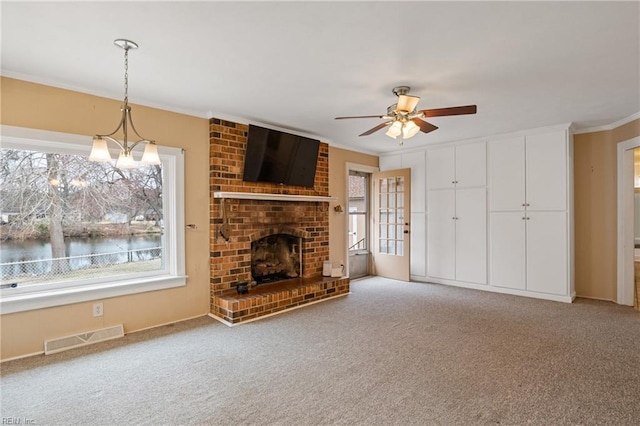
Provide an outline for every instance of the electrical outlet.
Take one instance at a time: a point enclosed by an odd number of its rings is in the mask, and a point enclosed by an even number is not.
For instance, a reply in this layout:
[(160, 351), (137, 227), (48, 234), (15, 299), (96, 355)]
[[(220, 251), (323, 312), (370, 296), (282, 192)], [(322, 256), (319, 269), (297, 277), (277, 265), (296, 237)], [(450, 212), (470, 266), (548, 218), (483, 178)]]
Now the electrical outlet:
[(97, 303), (93, 304), (93, 317), (96, 317), (103, 316), (104, 311), (103, 308), (103, 303), (101, 302), (99, 303)]

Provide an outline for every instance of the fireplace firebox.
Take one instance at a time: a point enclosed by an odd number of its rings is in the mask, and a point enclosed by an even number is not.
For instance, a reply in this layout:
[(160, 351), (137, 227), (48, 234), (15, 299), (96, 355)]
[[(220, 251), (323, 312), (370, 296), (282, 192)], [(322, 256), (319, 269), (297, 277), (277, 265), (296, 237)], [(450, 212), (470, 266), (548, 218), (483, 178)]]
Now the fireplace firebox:
[(298, 277), (302, 276), (302, 238), (286, 234), (273, 234), (251, 242), (251, 273), (253, 278), (257, 284), (269, 283)]

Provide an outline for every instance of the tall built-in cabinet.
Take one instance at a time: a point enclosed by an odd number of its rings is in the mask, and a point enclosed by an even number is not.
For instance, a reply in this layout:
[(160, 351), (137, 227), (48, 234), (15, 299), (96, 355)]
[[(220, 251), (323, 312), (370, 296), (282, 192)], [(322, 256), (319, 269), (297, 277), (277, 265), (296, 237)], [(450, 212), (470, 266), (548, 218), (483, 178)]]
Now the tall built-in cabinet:
[(471, 144), (437, 147), (427, 150), (427, 276), (432, 278), (482, 284), (486, 284), (487, 276), (487, 258), (486, 237), (487, 233), (486, 214), (486, 145), (483, 141)]
[(569, 302), (573, 295), (573, 287), (571, 273), (571, 224), (570, 171), (571, 145), (567, 130), (550, 132), (489, 141), (489, 211), (490, 221), (489, 246), (490, 252), (489, 283), (493, 286), (535, 293), (538, 297), (558, 298)]
[(380, 170), (412, 168), (411, 279), (566, 302), (571, 302), (575, 294), (573, 280), (572, 185), (572, 137), (567, 126), (520, 132), (516, 135), (496, 137), (483, 141), (441, 144), (414, 151), (380, 156)]

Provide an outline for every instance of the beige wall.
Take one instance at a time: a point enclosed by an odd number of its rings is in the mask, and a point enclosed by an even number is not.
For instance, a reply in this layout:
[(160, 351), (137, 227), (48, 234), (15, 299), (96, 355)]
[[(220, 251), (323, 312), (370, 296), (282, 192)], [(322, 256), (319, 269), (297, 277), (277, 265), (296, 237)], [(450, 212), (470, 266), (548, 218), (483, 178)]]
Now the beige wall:
[[(330, 203), (329, 208), (330, 259), (333, 261), (342, 261), (345, 265), (348, 260), (348, 256), (346, 248), (347, 216), (346, 212), (347, 204), (347, 185), (346, 178), (347, 170), (346, 163), (350, 163), (373, 167), (378, 167), (379, 164), (377, 156), (370, 155), (329, 146), (329, 193), (332, 197), (336, 197), (338, 201)], [(341, 214), (334, 212), (333, 207), (339, 203), (345, 212)]]
[[(104, 299), (104, 317), (92, 317), (92, 302), (81, 303), (4, 315), (0, 316), (1, 339), (0, 360), (43, 351), (43, 340), (122, 323), (126, 333), (209, 313), (209, 260), (208, 240), (209, 218), (208, 173), (208, 120), (151, 108), (132, 105), (136, 128), (146, 137), (156, 139), (158, 145), (185, 148), (185, 220), (187, 224), (197, 224), (197, 230), (186, 230), (186, 272), (189, 278), (185, 287)], [(1, 84), (1, 124), (91, 136), (96, 133), (109, 133), (115, 128), (120, 117), (121, 102), (80, 93), (2, 77)]]
[[(155, 138), (159, 145), (185, 148), (185, 170), (186, 224), (197, 224), (198, 230), (186, 230), (186, 265), (188, 278), (186, 287), (113, 298), (104, 300), (104, 317), (92, 318), (92, 302), (82, 303), (0, 316), (0, 360), (43, 351), (43, 340), (87, 330), (123, 323), (126, 333), (209, 313), (209, 273), (208, 240), (209, 203), (208, 184), (208, 120), (151, 108), (133, 105), (133, 114), (137, 127), (145, 137)], [(610, 131), (575, 135), (575, 171), (576, 289), (578, 296), (616, 300), (616, 144), (640, 135), (640, 119)], [(1, 124), (84, 135), (113, 131), (119, 118), (121, 102), (80, 93), (6, 78), (1, 78)], [(346, 162), (378, 167), (378, 157), (337, 148), (329, 147), (329, 193), (338, 201), (329, 205), (330, 260), (347, 261), (346, 244), (346, 214), (334, 213), (333, 208), (336, 204), (347, 205), (346, 182)]]
[(640, 135), (640, 120), (636, 120), (613, 130), (574, 135), (574, 186), (575, 208), (575, 276), (577, 296), (611, 300), (616, 300), (617, 296), (617, 179), (617, 144)]

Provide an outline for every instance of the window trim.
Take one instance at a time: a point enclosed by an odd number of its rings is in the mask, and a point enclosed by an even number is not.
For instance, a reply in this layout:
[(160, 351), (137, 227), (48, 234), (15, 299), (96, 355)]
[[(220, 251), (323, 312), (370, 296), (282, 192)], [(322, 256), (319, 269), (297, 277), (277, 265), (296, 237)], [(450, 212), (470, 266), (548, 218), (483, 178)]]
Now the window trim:
[[(186, 285), (185, 263), (184, 186), (184, 158), (183, 149), (158, 146), (158, 151), (163, 167), (163, 219), (165, 224), (164, 269), (160, 270), (118, 276), (112, 279), (108, 277), (85, 280), (65, 281), (48, 284), (46, 288), (33, 289), (10, 292), (6, 289), (0, 290), (0, 315), (94, 300), (178, 287)], [(33, 150), (52, 150), (58, 153), (88, 156), (90, 151), (92, 138), (88, 136), (1, 125), (0, 130), (1, 148)], [(111, 147), (112, 155), (118, 156), (118, 149)]]

